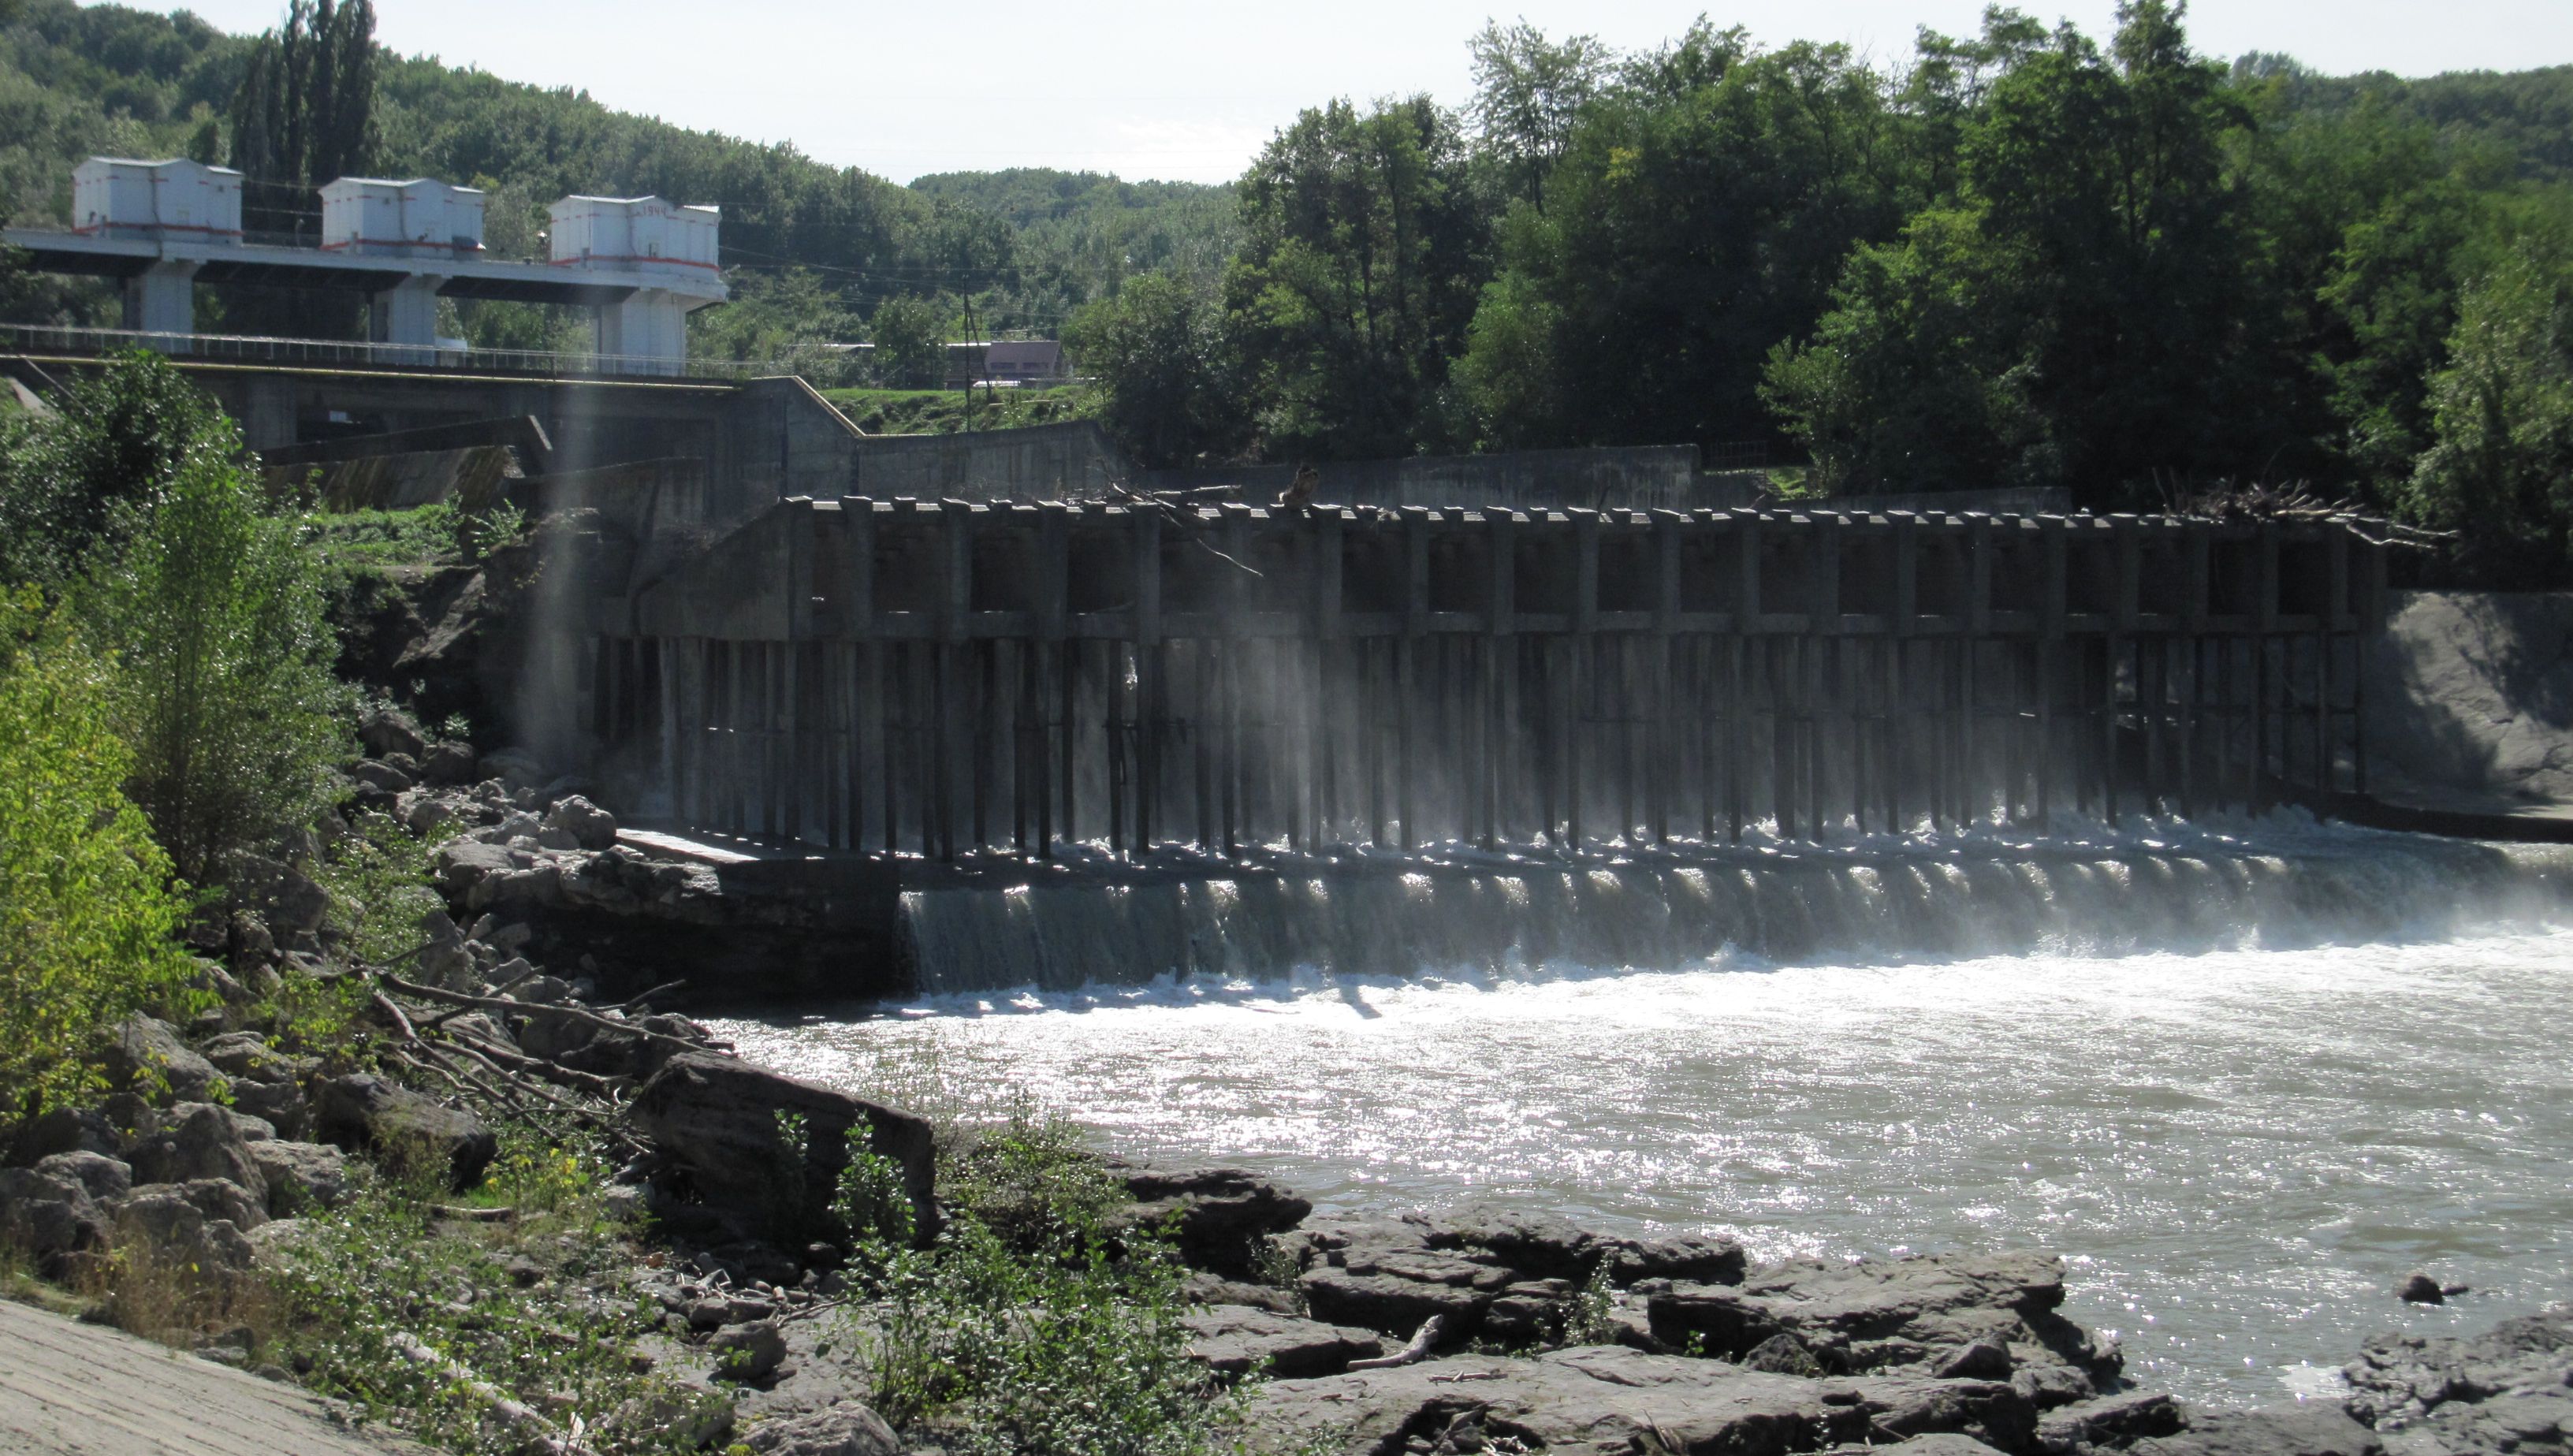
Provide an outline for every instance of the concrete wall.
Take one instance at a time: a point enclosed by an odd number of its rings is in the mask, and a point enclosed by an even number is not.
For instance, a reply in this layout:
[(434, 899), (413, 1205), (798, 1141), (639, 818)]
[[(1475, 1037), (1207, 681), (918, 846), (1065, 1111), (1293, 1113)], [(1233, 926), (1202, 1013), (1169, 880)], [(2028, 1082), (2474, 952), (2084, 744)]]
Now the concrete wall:
[(846, 482), (845, 493), (875, 497), (956, 498), (978, 500), (1044, 500), (1078, 496), (1103, 499), (1112, 482), (1132, 482), (1138, 473), (1095, 422), (1083, 420), (1068, 423), (958, 434), (863, 437), (854, 453), (854, 468)]
[(2367, 718), (2372, 788), (2383, 798), (2424, 807), (2498, 812), (2573, 804), (2573, 593), (2411, 592), (2392, 593), (2387, 630), (2370, 644)]

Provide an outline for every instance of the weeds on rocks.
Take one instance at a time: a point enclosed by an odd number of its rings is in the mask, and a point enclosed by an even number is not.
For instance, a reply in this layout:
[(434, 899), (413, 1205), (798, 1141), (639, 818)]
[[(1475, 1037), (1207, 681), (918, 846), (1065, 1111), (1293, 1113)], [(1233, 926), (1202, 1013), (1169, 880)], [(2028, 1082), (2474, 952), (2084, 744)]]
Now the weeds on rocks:
[(871, 1401), (885, 1417), (965, 1456), (1192, 1456), (1215, 1449), (1241, 1423), (1244, 1395), (1222, 1389), (1205, 1367), (1188, 1358), (1182, 1264), (1158, 1231), (1116, 1228), (1108, 1215), (1126, 1199), (1068, 1124), (1020, 1112), (943, 1169), (951, 1215), (933, 1248), (909, 1249), (907, 1213), (891, 1215), (900, 1183), (894, 1169), (863, 1153), (843, 1182), (840, 1217), (851, 1227), (876, 1230), (859, 1244), (849, 1272), (859, 1295), (845, 1316), (871, 1380)]
[(606, 1169), (596, 1153), (537, 1129), (518, 1129), (494, 1166), (491, 1193), (510, 1200), (505, 1219), (460, 1218), (436, 1178), (383, 1179), (338, 1210), (309, 1217), (275, 1251), (269, 1280), (279, 1314), (258, 1355), (290, 1364), (308, 1384), (400, 1424), (425, 1440), (458, 1452), (516, 1452), (544, 1445), (603, 1453), (685, 1451), (715, 1422), (723, 1397), (679, 1385), (636, 1356), (633, 1341), (657, 1321), (659, 1309), (632, 1288), (630, 1258), (598, 1200)]

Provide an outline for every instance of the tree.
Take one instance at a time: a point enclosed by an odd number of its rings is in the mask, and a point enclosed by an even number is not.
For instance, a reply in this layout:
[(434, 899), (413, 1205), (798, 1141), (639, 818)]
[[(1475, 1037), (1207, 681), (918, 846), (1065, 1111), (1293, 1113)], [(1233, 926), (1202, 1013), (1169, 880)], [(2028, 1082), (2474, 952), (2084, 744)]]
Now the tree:
[(0, 1136), (13, 1122), (104, 1090), (102, 1077), (82, 1049), (94, 1030), (138, 1009), (173, 1010), (193, 969), (175, 939), (186, 905), (169, 883), (170, 867), (136, 808), (122, 793), (132, 754), (115, 730), (112, 664), (81, 641), (60, 618), (47, 618), (34, 591), (0, 592)]
[(1481, 444), (1491, 447), (1733, 441), (1768, 437), (1771, 423), (1759, 395), (1762, 364), (1774, 342), (1812, 329), (1853, 246), (1894, 237), (1911, 191), (1881, 80), (1844, 47), (1797, 45), (1755, 56), (1745, 33), (1699, 25), (1675, 45), (1625, 64), (1614, 87), (1586, 108), (1549, 180), (1543, 214), (1521, 202), (1500, 228), (1502, 274), (1483, 295), (1459, 374)]
[(238, 463), (246, 460), (237, 432), (208, 398), (159, 354), (137, 351), (74, 382), (53, 400), (53, 411), (45, 417), (17, 421), (0, 440), (0, 584), (36, 583), (59, 588), (98, 550), (119, 548), (125, 532), (146, 517), (190, 462), (205, 459)]
[(879, 305), (869, 326), (878, 369), (887, 383), (917, 387), (934, 387), (942, 381), (945, 372), (946, 315), (935, 303), (915, 296), (898, 294)]
[(124, 547), (95, 561), (74, 597), (93, 638), (117, 652), (116, 711), (135, 753), (130, 788), (179, 875), (196, 883), (220, 874), (227, 851), (264, 845), (310, 820), (334, 799), (329, 769), (345, 752), (345, 693), (331, 672), (338, 645), (327, 618), (324, 567), (303, 541), (298, 519), (269, 514), (248, 472), (216, 457), (183, 460), (162, 496), (127, 535)]
[(376, 148), (374, 10), (370, 0), (293, 0), (283, 26), (260, 37), (232, 106), (232, 165), (245, 173), (252, 187), (245, 201), (246, 227), (291, 232), (309, 202), (302, 191), (343, 176), (363, 175)]
[(2573, 265), (2563, 251), (2516, 247), (2464, 292), (2446, 365), (2431, 375), (2429, 393), (2435, 438), (2418, 462), (2403, 503), (2415, 520), (2460, 533), (2457, 561), (2471, 577), (2498, 585), (2523, 586), (2561, 578), (2573, 546)]
[(1546, 178), (1568, 143), (1580, 110), (1596, 96), (1610, 69), (1613, 54), (1593, 36), (1579, 35), (1554, 43), (1523, 20), (1506, 29), (1491, 21), (1468, 42), (1475, 95), (1467, 110), (1481, 144), (1509, 177), (1512, 190), (1541, 212)]
[(1455, 118), (1422, 95), (1361, 112), (1344, 100), (1306, 112), (1272, 140), (1241, 185), (1244, 245), (1225, 282), (1231, 326), (1255, 371), (1263, 432), (1273, 453), (1296, 457), (1358, 457), (1404, 454), (1448, 438), (1443, 396), (1448, 362), (1462, 347), (1487, 266), (1487, 226), (1471, 192), (1465, 148)]
[(1191, 463), (1203, 456), (1227, 457), (1239, 449), (1249, 428), (1234, 354), (1224, 331), (1220, 304), (1209, 291), (1173, 274), (1156, 273), (1128, 280), (1115, 296), (1091, 305), (1075, 316), (1066, 341), (1086, 370), (1099, 378), (1101, 422), (1124, 449), (1146, 466), (1161, 467)]

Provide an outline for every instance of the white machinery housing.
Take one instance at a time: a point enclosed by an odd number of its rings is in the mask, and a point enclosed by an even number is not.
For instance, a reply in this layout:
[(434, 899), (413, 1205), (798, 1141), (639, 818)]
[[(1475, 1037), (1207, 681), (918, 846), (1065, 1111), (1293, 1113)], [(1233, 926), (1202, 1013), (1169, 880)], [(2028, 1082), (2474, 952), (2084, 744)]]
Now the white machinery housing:
[(343, 177), (320, 188), (323, 207), (322, 250), (368, 256), (405, 257), (471, 257), (482, 252), (485, 195), (481, 191), (427, 179), (401, 181)]

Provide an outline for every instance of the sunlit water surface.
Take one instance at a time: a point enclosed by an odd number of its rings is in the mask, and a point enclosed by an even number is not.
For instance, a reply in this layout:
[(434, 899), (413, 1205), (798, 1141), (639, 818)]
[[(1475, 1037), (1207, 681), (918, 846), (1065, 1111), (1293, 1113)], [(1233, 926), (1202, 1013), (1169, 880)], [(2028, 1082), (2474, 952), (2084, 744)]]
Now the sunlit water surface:
[[(2416, 941), (2256, 949), (2080, 956), (2039, 954), (1907, 964), (1767, 965), (1725, 955), (1677, 972), (1556, 970), (1177, 985), (939, 998), (900, 1011), (719, 1023), (745, 1054), (789, 1072), (886, 1096), (929, 1070), (947, 1087), (1019, 1088), (1133, 1155), (1242, 1162), (1339, 1209), (1436, 1209), (1485, 1198), (1563, 1214), (1597, 1228), (1725, 1232), (1762, 1257), (2046, 1247), (2072, 1261), (2071, 1316), (2121, 1336), (2135, 1377), (2201, 1399), (2251, 1403), (2318, 1388), (2373, 1330), (2471, 1328), (2573, 1293), (2572, 932), (2529, 926)], [(2476, 1289), (2442, 1310), (2400, 1306), (2389, 1286), (2422, 1264)]]

